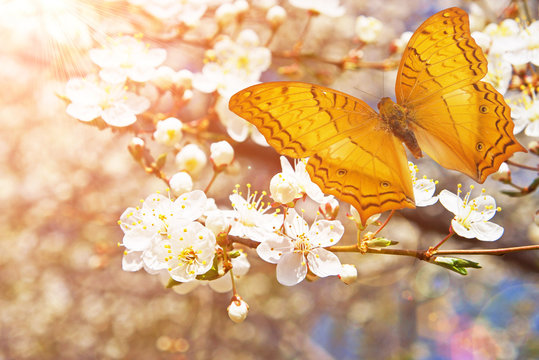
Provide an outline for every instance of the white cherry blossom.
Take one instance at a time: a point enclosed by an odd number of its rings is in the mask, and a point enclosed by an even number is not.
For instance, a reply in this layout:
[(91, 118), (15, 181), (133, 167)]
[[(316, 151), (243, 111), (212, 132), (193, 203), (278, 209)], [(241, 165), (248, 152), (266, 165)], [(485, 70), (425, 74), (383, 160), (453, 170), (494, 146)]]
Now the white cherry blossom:
[(141, 206), (127, 208), (122, 214), (118, 222), (124, 233), (122, 245), (127, 249), (124, 253), (123, 268), (127, 271), (136, 271), (144, 265), (147, 271), (158, 270), (155, 266), (155, 255), (152, 248), (166, 237), (170, 228), (192, 222), (202, 216), (207, 200), (206, 195), (200, 189), (184, 194), (173, 201), (167, 197), (157, 193), (148, 196), (145, 200), (141, 200)]
[(514, 133), (516, 134), (524, 130), (525, 134), (532, 137), (539, 137), (539, 103), (536, 92), (533, 88), (530, 88), (528, 92), (529, 93), (523, 92), (517, 97), (511, 97), (507, 100), (511, 108), (511, 115), (514, 121)]
[(482, 241), (494, 241), (500, 238), (504, 231), (503, 227), (489, 221), (500, 209), (496, 207), (495, 199), (491, 196), (485, 194), (485, 189), (482, 190), (482, 194), (478, 197), (470, 199), (471, 192), (473, 189), (473, 185), (462, 200), (460, 196), (461, 191), (459, 185), (458, 193), (454, 194), (447, 190), (443, 190), (439, 195), (440, 202), (444, 207), (455, 215), (451, 223), (452, 229), (459, 235), (466, 238), (476, 238)]
[(198, 222), (187, 223), (182, 226), (177, 225), (173, 226), (168, 229), (167, 238), (161, 241), (154, 251), (158, 260), (169, 273), (172, 279), (181, 282), (187, 282), (195, 280), (196, 276), (206, 273), (212, 267), (215, 254), (216, 241), (215, 234)]
[(289, 209), (284, 224), (284, 234), (275, 234), (257, 247), (257, 253), (265, 261), (277, 264), (277, 280), (282, 284), (288, 286), (296, 285), (306, 277), (308, 270), (319, 277), (323, 277), (341, 274), (342, 266), (337, 255), (323, 248), (337, 244), (344, 233), (344, 226), (338, 221), (316, 220), (310, 228), (305, 220), (293, 209)]
[(280, 229), (283, 222), (283, 215), (275, 213), (268, 213), (272, 208), (270, 203), (262, 201), (266, 193), (262, 192), (261, 197), (256, 190), (252, 195), (250, 189), (250, 184), (247, 184), (248, 192), (245, 199), (240, 191), (234, 190), (234, 194), (230, 195), (230, 201), (234, 210), (229, 214), (233, 219), (230, 235), (244, 237), (256, 241), (261, 242), (273, 236), (274, 232)]

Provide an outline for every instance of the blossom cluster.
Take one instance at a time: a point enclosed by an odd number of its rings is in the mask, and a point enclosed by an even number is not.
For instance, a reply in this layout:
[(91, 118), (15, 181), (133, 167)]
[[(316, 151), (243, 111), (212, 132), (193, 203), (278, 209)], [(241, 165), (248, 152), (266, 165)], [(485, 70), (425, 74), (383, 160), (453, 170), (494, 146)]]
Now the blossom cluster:
[[(137, 206), (127, 208), (120, 217), (119, 223), (124, 233), (122, 245), (125, 249), (122, 266), (125, 271), (145, 270), (163, 277), (177, 293), (186, 293), (199, 284), (208, 284), (218, 292), (234, 290), (229, 315), (235, 321), (243, 321), (249, 308), (231, 285), (249, 270), (248, 253), (244, 247), (256, 248), (256, 254), (263, 260), (276, 265), (276, 278), (279, 283), (289, 286), (317, 277), (338, 276), (346, 283), (351, 283), (358, 273), (353, 265), (342, 264), (333, 247), (344, 237), (346, 226), (338, 217), (341, 204), (335, 197), (325, 195), (311, 179), (306, 166), (308, 159), (298, 159), (292, 164), (284, 157), (280, 158), (281, 169), (268, 183), (268, 191), (254, 191), (249, 184), (245, 193), (239, 184), (225, 200), (208, 197), (215, 187), (217, 175), (241, 178), (237, 173), (246, 173), (236, 154), (238, 143), (251, 141), (247, 146), (268, 146), (264, 137), (253, 125), (228, 110), (228, 100), (237, 91), (260, 82), (264, 74), (272, 75), (271, 68), (282, 58), (293, 60), (293, 64), (278, 67), (275, 73), (297, 79), (302, 75), (300, 58), (304, 39), (299, 39), (293, 49), (281, 52), (274, 50), (272, 43), (285, 21), (293, 21), (292, 11), (305, 12), (309, 18), (320, 16), (334, 18), (345, 16), (346, 10), (339, 0), (289, 0), (285, 7), (272, 0), (249, 1), (189, 0), (183, 1), (129, 0), (130, 5), (152, 20), (150, 30), (159, 33), (160, 42), (148, 42), (139, 34), (112, 36), (88, 54), (96, 69), (84, 77), (71, 78), (66, 85), (64, 98), (68, 104), (66, 112), (78, 120), (95, 126), (134, 135), (128, 150), (146, 173), (154, 175), (167, 185), (167, 196), (158, 193), (150, 195)], [(480, 14), (475, 14), (476, 32), (472, 35), (488, 56), (489, 68), (487, 78), (501, 93), (509, 95), (516, 132), (523, 131), (530, 136), (539, 136), (539, 108), (534, 87), (514, 87), (512, 76), (527, 64), (538, 64), (536, 21), (528, 26), (509, 19), (499, 24), (479, 25)], [(470, 191), (462, 199), (460, 186), (456, 195), (444, 189), (436, 194), (437, 181), (418, 175), (418, 166), (408, 163), (416, 207), (434, 206), (438, 202), (455, 216), (451, 221), (451, 233), (484, 241), (493, 241), (501, 237), (504, 228), (489, 221), (499, 209), (493, 197), (484, 193), (472, 200)], [(379, 41), (384, 33), (383, 23), (375, 17), (360, 15), (355, 18), (354, 32), (350, 36), (351, 51), (342, 59), (342, 70), (358, 66), (365, 50)], [(359, 235), (368, 225), (380, 226), (378, 213), (363, 223), (357, 210), (351, 206), (348, 217), (358, 231), (357, 244), (361, 252), (369, 246), (389, 246), (391, 242), (375, 241), (374, 234), (365, 235), (365, 242)], [(172, 39), (200, 49), (198, 67), (166, 59), (173, 54), (172, 46), (166, 49), (156, 46)], [(413, 33), (405, 32), (391, 43), (390, 53), (401, 53)], [(251, 11), (258, 13), (257, 22), (263, 19), (270, 35), (246, 20)], [(495, 175), (507, 180), (507, 173)], [(318, 209), (315, 214), (303, 208)]]

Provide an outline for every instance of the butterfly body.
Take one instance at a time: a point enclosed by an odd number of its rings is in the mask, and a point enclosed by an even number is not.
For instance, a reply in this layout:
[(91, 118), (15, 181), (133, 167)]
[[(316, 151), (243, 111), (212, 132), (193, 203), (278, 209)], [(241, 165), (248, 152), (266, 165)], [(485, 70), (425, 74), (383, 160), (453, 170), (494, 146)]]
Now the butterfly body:
[(422, 153), (411, 126), (413, 118), (413, 113), (406, 108), (394, 102), (389, 97), (384, 97), (378, 104), (378, 108), (380, 112), (380, 120), (387, 129), (402, 142), (406, 145), (415, 158), (422, 158)]
[(299, 82), (274, 82), (258, 84), (242, 90), (231, 97), (228, 108), (256, 126), (270, 144), (281, 154), (295, 158), (310, 157), (306, 167), (311, 178), (323, 191), (351, 204), (357, 209), (364, 224), (371, 215), (388, 210), (415, 207), (413, 189), (403, 142), (417, 159), (424, 153), (444, 167), (462, 172), (481, 183), (515, 152), (525, 150), (514, 137), (510, 109), (501, 95), (488, 83), (481, 81), (487, 71), (487, 60), (471, 36), (467, 13), (458, 8), (450, 8), (431, 16), (414, 33), (405, 50), (398, 70), (395, 88), (396, 102), (384, 97), (378, 104), (379, 114), (363, 101), (345, 93), (318, 85)]

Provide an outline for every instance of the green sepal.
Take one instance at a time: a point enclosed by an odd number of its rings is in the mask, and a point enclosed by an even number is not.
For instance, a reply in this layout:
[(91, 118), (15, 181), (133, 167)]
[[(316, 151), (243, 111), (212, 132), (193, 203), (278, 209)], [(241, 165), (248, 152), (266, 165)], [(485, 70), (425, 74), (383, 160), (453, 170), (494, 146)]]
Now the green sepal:
[(164, 153), (158, 156), (155, 162), (155, 168), (158, 168), (156, 169), (161, 170), (164, 166), (166, 162), (167, 155), (168, 154)]
[(174, 278), (169, 278), (169, 279), (166, 285), (165, 284), (165, 288), (171, 288), (178, 285), (182, 284), (182, 282), (179, 282), (173, 279)]
[(195, 276), (197, 280), (214, 280), (224, 275), (225, 274), (219, 274), (219, 268), (220, 258), (217, 256), (215, 256), (213, 262), (212, 267), (206, 273)]
[(241, 254), (242, 253), (238, 250), (234, 250), (229, 252), (228, 253), (228, 257), (232, 259), (235, 258), (239, 257)]
[(481, 268), (481, 266), (476, 262), (470, 260), (458, 258), (448, 257), (443, 257), (437, 256), (433, 261), (433, 263), (440, 266), (458, 273), (462, 275), (468, 275), (466, 268)]
[(394, 241), (392, 241), (383, 237), (378, 237), (373, 239), (365, 241), (365, 244), (369, 247), (385, 247), (398, 244), (398, 242)]

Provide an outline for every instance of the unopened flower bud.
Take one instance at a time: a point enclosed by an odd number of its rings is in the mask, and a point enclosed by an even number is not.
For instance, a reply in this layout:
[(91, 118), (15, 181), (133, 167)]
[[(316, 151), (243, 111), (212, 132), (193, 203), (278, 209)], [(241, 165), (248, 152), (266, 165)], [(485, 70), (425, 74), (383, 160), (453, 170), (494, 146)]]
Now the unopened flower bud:
[(246, 13), (249, 9), (249, 3), (245, 0), (236, 0), (233, 4), (234, 8), (235, 7), (237, 14), (242, 14)]
[(193, 73), (190, 71), (186, 69), (182, 69), (175, 74), (173, 78), (174, 82), (176, 85), (185, 89), (191, 89), (192, 87)]
[(167, 66), (160, 66), (156, 71), (152, 81), (156, 86), (163, 90), (169, 90), (173, 84), (176, 73), (173, 69)]
[(234, 150), (230, 144), (226, 141), (219, 141), (221, 142), (212, 143), (210, 147), (210, 158), (213, 163), (216, 167), (226, 166), (233, 162), (234, 156)]
[(499, 181), (503, 183), (506, 183), (511, 181), (511, 173), (509, 168), (507, 164), (506, 163), (502, 163), (499, 168), (497, 172), (496, 172), (491, 175), (492, 179)]
[(346, 284), (348, 285), (352, 283), (357, 279), (357, 275), (358, 275), (357, 269), (354, 265), (350, 264), (343, 264), (342, 266), (341, 273), (338, 275), (341, 280), (342, 281)]
[(182, 171), (173, 175), (169, 181), (169, 185), (174, 195), (178, 196), (184, 193), (192, 191), (193, 187), (193, 182), (191, 177), (186, 171)]
[(192, 175), (197, 175), (203, 169), (207, 162), (207, 158), (205, 153), (203, 151), (198, 145), (194, 144), (189, 144), (184, 147), (181, 150), (177, 155), (175, 160), (180, 170), (184, 170), (188, 172)]
[(529, 151), (537, 155), (539, 155), (539, 141), (538, 141), (534, 140), (536, 141), (531, 141), (528, 145)]
[(237, 323), (240, 323), (244, 321), (247, 316), (249, 308), (248, 304), (240, 298), (236, 296), (236, 299), (233, 299), (227, 309), (228, 313), (229, 316), (231, 320)]
[(271, 178), (270, 185), (270, 190), (271, 198), (276, 202), (282, 204), (287, 204), (295, 200), (299, 195), (297, 182), (292, 178), (286, 176), (282, 173), (278, 173)]
[(237, 14), (237, 10), (233, 4), (228, 3), (224, 3), (218, 7), (215, 13), (215, 17), (217, 21), (220, 26), (225, 26), (231, 23), (235, 20)]
[(269, 24), (274, 28), (276, 28), (281, 25), (286, 19), (287, 14), (285, 9), (282, 7), (277, 5), (272, 7), (268, 10), (268, 11), (266, 15), (266, 19)]
[(171, 146), (180, 141), (183, 136), (182, 129), (183, 125), (181, 121), (174, 117), (170, 117), (157, 123), (156, 130), (153, 135), (154, 135), (155, 140), (159, 143)]
[(328, 220), (335, 220), (338, 214), (339, 208), (339, 202), (332, 196), (329, 196), (325, 197), (323, 202), (320, 204), (319, 209), (320, 213)]
[(393, 53), (397, 53), (400, 54), (404, 52), (404, 50), (408, 43), (413, 33), (409, 31), (405, 31), (407, 32), (402, 33), (400, 37), (398, 39), (394, 39), (390, 44), (390, 53), (395, 54)]
[(223, 212), (219, 211), (211, 211), (207, 217), (205, 222), (205, 226), (213, 232), (217, 237), (221, 233), (227, 233), (230, 227), (230, 224)]

